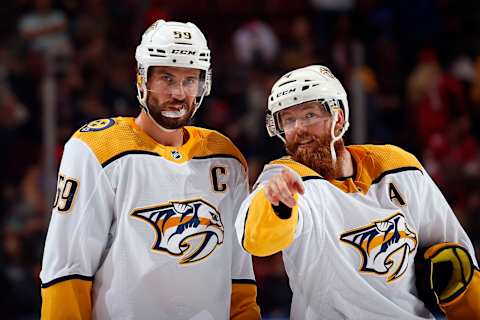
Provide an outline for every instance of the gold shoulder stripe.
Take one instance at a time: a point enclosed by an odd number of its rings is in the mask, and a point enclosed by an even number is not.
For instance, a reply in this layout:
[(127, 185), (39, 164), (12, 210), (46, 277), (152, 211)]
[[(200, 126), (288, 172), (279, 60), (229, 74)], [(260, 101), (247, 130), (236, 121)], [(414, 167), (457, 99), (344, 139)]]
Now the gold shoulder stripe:
[[(422, 172), (422, 166), (416, 157), (400, 148), (392, 145), (353, 145), (347, 147), (355, 162), (356, 166), (356, 175), (354, 183), (363, 193), (367, 192), (371, 185), (380, 182), (386, 175), (406, 171), (417, 170)], [(355, 188), (345, 188), (346, 192), (355, 192)], [(335, 186), (341, 184), (345, 185), (346, 183), (336, 181)]]
[[(346, 147), (354, 159), (356, 172), (354, 179), (351, 178), (339, 180), (329, 180), (329, 182), (345, 192), (352, 193), (360, 191), (366, 195), (371, 185), (377, 183), (387, 175), (405, 171), (417, 170), (422, 172), (422, 166), (415, 156), (398, 147), (391, 145), (352, 145)], [(269, 163), (284, 165), (294, 170), (305, 180), (322, 178), (316, 171), (304, 165), (293, 160), (289, 157), (282, 157)]]
[(239, 150), (230, 139), (216, 131), (197, 127), (190, 126), (186, 128), (190, 134), (201, 139), (202, 143), (192, 150), (191, 158), (196, 159), (202, 159), (220, 157), (237, 159), (242, 164), (245, 169), (247, 169), (247, 161)]
[(373, 184), (380, 182), (383, 178), (384, 177), (389, 174), (397, 173), (405, 171), (408, 171), (417, 170), (421, 172), (421, 169), (415, 166), (410, 166), (406, 167), (403, 167), (397, 168), (390, 170), (385, 171), (380, 174), (380, 176), (379, 176), (372, 181), (372, 185)]
[(317, 172), (310, 168), (300, 163), (295, 161), (289, 157), (283, 157), (281, 158), (270, 162), (270, 164), (275, 164), (287, 166), (297, 172), (302, 178), (309, 177), (320, 177), (320, 176)]
[[(385, 172), (407, 167), (413, 167), (421, 170), (422, 167), (416, 157), (400, 148), (392, 145), (361, 145), (359, 146), (349, 146), (347, 147), (357, 163), (357, 170), (362, 171), (370, 176), (373, 182)], [(362, 172), (357, 172), (358, 174)]]
[(83, 130), (81, 129), (92, 127), (98, 127), (97, 123), (104, 123), (104, 119), (94, 121), (78, 130), (73, 136), (85, 142), (90, 147), (100, 163), (104, 166), (114, 160), (120, 155), (125, 153), (146, 152), (155, 153), (155, 145), (150, 141), (142, 138), (134, 129), (131, 125), (133, 118), (123, 118), (119, 117), (112, 119), (115, 122), (102, 130)]
[(172, 162), (179, 163), (183, 163), (193, 159), (218, 158), (230, 158), (237, 159), (247, 170), (247, 162), (241, 153), (228, 138), (215, 131), (206, 129), (189, 126), (185, 127), (189, 134), (189, 140), (183, 145), (178, 147), (166, 146), (159, 144), (139, 127), (135, 122), (135, 118), (119, 118), (95, 120), (79, 130), (72, 136), (85, 142), (92, 150), (100, 163), (103, 167), (124, 156), (134, 154), (144, 154), (162, 157)]

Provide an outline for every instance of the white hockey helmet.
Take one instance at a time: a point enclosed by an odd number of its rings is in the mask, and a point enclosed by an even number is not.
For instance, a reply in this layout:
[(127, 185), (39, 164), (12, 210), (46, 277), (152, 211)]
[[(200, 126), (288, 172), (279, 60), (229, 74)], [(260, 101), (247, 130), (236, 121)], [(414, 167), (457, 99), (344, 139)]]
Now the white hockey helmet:
[(190, 22), (185, 23), (170, 21), (158, 20), (149, 27), (144, 33), (142, 37), (141, 43), (137, 46), (135, 56), (137, 63), (137, 97), (141, 107), (148, 112), (147, 99), (147, 92), (148, 71), (151, 66), (165, 66), (189, 68), (197, 69), (201, 70), (200, 84), (196, 98), (195, 110), (199, 107), (204, 97), (210, 95), (211, 83), (210, 54), (205, 36), (196, 25)]
[[(349, 127), (349, 110), (346, 91), (340, 82), (327, 67), (320, 65), (311, 65), (291, 71), (284, 75), (273, 85), (268, 101), (268, 108), (266, 116), (266, 124), (267, 130), (270, 136), (277, 136), (285, 142), (284, 131), (279, 116), (279, 111), (283, 110), (290, 107), (309, 102), (318, 101), (331, 115), (333, 120), (331, 129), (332, 143), (331, 141), (332, 153), (332, 158), (337, 159), (333, 147), (334, 143), (342, 137)], [(340, 133), (336, 135), (334, 130), (338, 117), (338, 109), (343, 110), (345, 119), (344, 125)]]

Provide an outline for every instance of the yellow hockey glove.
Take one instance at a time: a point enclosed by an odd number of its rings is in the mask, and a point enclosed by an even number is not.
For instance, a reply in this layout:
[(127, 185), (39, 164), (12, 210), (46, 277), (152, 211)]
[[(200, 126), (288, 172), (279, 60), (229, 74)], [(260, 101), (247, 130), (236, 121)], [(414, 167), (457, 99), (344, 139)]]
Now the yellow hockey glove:
[(467, 250), (455, 243), (439, 243), (428, 248), (423, 255), (426, 262), (426, 274), (429, 287), (433, 292), (439, 305), (445, 304), (460, 296), (467, 288), (473, 277), (474, 271), (474, 267), (472, 259)]

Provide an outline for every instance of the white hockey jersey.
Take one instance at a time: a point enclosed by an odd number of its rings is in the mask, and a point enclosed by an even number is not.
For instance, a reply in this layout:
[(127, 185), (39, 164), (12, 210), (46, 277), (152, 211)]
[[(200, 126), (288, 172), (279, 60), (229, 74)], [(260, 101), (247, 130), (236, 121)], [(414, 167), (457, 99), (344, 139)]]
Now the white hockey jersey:
[[(328, 181), (309, 168), (288, 158), (277, 160), (266, 166), (258, 179), (255, 189), (242, 205), (236, 224), (239, 241), (246, 250), (255, 255), (265, 256), (282, 250), (283, 259), (293, 293), (291, 312), (291, 319), (297, 320), (310, 319), (402, 319), (432, 319), (432, 315), (417, 296), (415, 281), (414, 258), (418, 248), (426, 247), (439, 242), (457, 242), (465, 247), (475, 256), (471, 243), (443, 196), (427, 173), (412, 155), (394, 146), (348, 146), (356, 171), (353, 178)], [(300, 176), (304, 183), (305, 193), (300, 195), (289, 219), (281, 219), (275, 214), (262, 189), (266, 182), (286, 167), (290, 168)]]
[(234, 223), (240, 203), (249, 194), (245, 159), (229, 140), (215, 131), (193, 127), (185, 127), (189, 134), (189, 140), (180, 147), (169, 147), (158, 144), (137, 126), (133, 118), (113, 118), (94, 121), (78, 130), (66, 144), (59, 172), (58, 190), (46, 241), (41, 276), (43, 290), (63, 281), (80, 279), (93, 281), (92, 305), (92, 319), (228, 319), (230, 315), (231, 292), (232, 282), (255, 284), (251, 256), (244, 252), (236, 241)]

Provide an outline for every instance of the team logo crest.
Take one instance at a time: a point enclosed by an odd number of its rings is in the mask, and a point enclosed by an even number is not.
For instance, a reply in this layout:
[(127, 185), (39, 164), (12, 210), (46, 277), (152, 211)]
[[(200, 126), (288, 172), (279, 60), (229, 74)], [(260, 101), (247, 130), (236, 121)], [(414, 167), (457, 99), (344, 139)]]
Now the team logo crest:
[(153, 207), (138, 209), (132, 212), (131, 215), (144, 221), (154, 228), (156, 235), (156, 239), (152, 247), (152, 250), (166, 253), (180, 257), (179, 264), (185, 264), (198, 261), (203, 259), (210, 255), (217, 247), (223, 243), (224, 235), (224, 227), (219, 213), (214, 207), (202, 200), (201, 199), (181, 202), (170, 202), (166, 204)]
[(335, 77), (332, 73), (329, 68), (323, 66), (319, 66), (319, 70), (320, 74), (324, 75), (330, 78), (335, 79)]
[(80, 132), (91, 132), (100, 131), (108, 128), (112, 126), (115, 122), (113, 119), (101, 119), (90, 122), (79, 129)]
[(407, 268), (417, 246), (417, 238), (416, 233), (412, 227), (408, 225), (406, 220), (403, 214), (399, 212), (384, 220), (374, 222), (364, 227), (344, 233), (340, 236), (341, 240), (355, 247), (361, 253), (363, 261), (359, 269), (362, 272), (371, 272), (380, 275), (387, 275), (387, 282), (394, 281), (403, 275)]

